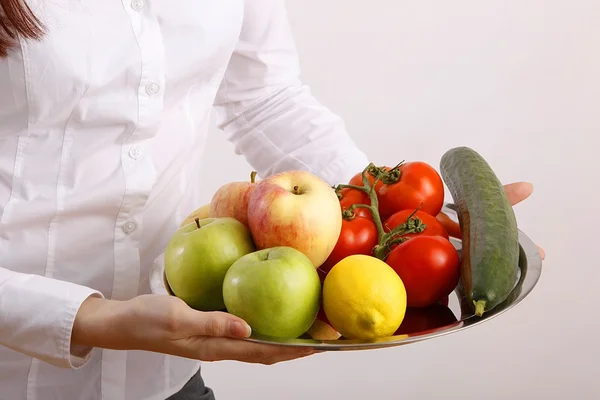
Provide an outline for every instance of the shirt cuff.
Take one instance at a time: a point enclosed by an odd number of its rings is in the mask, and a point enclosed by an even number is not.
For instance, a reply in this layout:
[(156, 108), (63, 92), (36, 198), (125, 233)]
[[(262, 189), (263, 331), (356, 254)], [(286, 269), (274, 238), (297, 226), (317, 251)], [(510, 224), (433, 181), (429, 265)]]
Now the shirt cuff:
[(91, 356), (91, 348), (71, 348), (71, 336), (74, 323), (77, 313), (84, 300), (91, 296), (104, 297), (101, 293), (88, 287), (35, 275), (22, 274), (9, 271), (11, 277), (0, 284), (0, 344), (19, 352), (26, 354), (61, 368), (79, 369), (87, 363)]
[(337, 186), (339, 184), (347, 184), (354, 175), (361, 173), (369, 164), (369, 160), (365, 154), (357, 150), (353, 153), (349, 155), (336, 158), (329, 166), (319, 173), (320, 177), (333, 186)]

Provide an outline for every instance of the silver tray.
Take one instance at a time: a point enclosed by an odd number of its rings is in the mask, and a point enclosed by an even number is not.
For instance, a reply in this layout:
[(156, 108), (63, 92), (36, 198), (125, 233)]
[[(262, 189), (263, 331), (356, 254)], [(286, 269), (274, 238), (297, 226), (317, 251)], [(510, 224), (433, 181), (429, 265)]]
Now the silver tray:
[[(309, 347), (324, 351), (364, 350), (399, 346), (422, 341), (458, 332), (467, 328), (481, 324), (507, 311), (519, 303), (532, 292), (541, 275), (542, 261), (537, 247), (527, 235), (519, 230), (520, 253), (519, 262), (520, 273), (519, 279), (509, 297), (501, 304), (481, 317), (475, 316), (472, 309), (467, 300), (460, 284), (449, 297), (447, 305), (440, 304), (423, 310), (407, 310), (407, 315), (396, 335), (372, 340), (351, 340), (343, 338), (335, 340), (315, 340), (309, 337), (302, 337), (295, 339), (274, 339), (253, 334), (250, 338), (244, 340), (260, 343), (300, 347)], [(173, 295), (164, 276), (163, 256), (159, 256), (156, 260), (150, 274), (150, 286), (153, 294)], [(444, 212), (456, 221), (456, 214), (452, 205), (448, 204), (444, 206)], [(450, 239), (461, 255), (461, 240)]]

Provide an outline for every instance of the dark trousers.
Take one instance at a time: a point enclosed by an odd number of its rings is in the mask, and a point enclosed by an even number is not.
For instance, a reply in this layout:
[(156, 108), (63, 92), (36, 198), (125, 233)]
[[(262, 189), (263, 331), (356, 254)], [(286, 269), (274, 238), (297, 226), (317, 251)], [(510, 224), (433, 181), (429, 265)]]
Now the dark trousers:
[(168, 398), (167, 400), (215, 400), (215, 396), (213, 392), (210, 388), (206, 387), (202, 377), (200, 368), (197, 373), (189, 380), (181, 390)]

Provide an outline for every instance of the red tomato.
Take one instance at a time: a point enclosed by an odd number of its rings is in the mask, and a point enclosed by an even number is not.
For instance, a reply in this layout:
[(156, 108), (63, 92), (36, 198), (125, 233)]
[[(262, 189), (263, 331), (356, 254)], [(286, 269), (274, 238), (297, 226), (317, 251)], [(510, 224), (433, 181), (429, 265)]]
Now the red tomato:
[[(362, 173), (363, 172), (360, 172), (353, 176), (349, 182), (350, 185), (359, 186), (363, 186)], [(366, 175), (368, 176), (369, 184), (372, 186), (375, 181), (376, 177), (369, 173)], [(375, 186), (375, 190), (376, 192), (382, 187), (383, 183), (380, 179)], [(385, 166), (381, 167), (378, 168), (382, 169), (389, 170), (392, 168)]]
[(447, 296), (437, 302), (442, 305), (447, 306), (449, 305), (449, 296)]
[[(345, 188), (340, 191), (341, 198), (340, 203), (342, 210), (346, 210), (350, 207), (355, 204), (361, 204), (370, 205), (370, 199), (368, 194), (357, 189)], [(355, 217), (363, 217), (368, 219), (373, 220), (372, 212), (368, 209), (363, 207), (355, 207), (354, 210)]]
[(443, 225), (434, 217), (422, 211), (418, 210), (416, 214), (414, 209), (404, 210), (397, 212), (385, 221), (384, 226), (384, 230), (388, 232), (405, 223), (414, 212), (415, 214), (411, 219), (418, 218), (426, 227), (424, 231), (419, 233), (409, 233), (401, 236), (404, 237), (427, 236), (440, 236), (449, 239), (449, 236)]
[(339, 191), (340, 201), (344, 200), (354, 202), (360, 202), (364, 203), (366, 201), (370, 201), (368, 194), (358, 189), (350, 188), (344, 188)]
[(378, 236), (377, 229), (373, 221), (366, 218), (356, 217), (351, 220), (342, 219), (342, 225), (341, 232), (337, 242), (332, 252), (328, 258), (320, 268), (326, 274), (340, 261), (348, 256), (358, 254), (371, 255), (373, 248), (378, 244)]
[(392, 250), (385, 262), (392, 267), (403, 281), (407, 294), (407, 307), (427, 307), (437, 302), (450, 294), (457, 286), (460, 276), (460, 264), (458, 252), (449, 240), (438, 236), (416, 236), (399, 245)]
[(379, 209), (382, 219), (387, 219), (396, 212), (407, 209), (416, 209), (420, 207), (420, 210), (435, 217), (439, 213), (443, 205), (444, 197), (444, 185), (441, 177), (435, 169), (427, 163), (421, 162), (411, 162), (402, 165), (399, 167), (401, 175), (397, 182), (383, 185), (378, 189)]

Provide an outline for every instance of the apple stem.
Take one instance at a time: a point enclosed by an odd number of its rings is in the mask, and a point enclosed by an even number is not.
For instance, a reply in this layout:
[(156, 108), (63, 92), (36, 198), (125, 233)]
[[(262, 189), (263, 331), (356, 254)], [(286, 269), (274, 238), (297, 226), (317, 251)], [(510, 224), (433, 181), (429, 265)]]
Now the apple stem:
[[(406, 222), (398, 226), (389, 232), (385, 231), (379, 211), (379, 204), (375, 187), (380, 180), (388, 184), (397, 181), (400, 175), (399, 167), (403, 161), (389, 171), (378, 167), (371, 163), (362, 171), (363, 186), (341, 184), (336, 187), (336, 193), (345, 188), (349, 188), (359, 190), (369, 195), (370, 205), (362, 204), (354, 204), (342, 213), (344, 218), (349, 219), (354, 218), (354, 208), (366, 208), (370, 210), (378, 233), (378, 243), (373, 250), (374, 256), (384, 261), (389, 254), (393, 245), (401, 242), (398, 238), (409, 233), (421, 233), (427, 226), (419, 219), (415, 215), (418, 209), (409, 216)], [(376, 178), (372, 185), (369, 180), (368, 173)], [(403, 238), (402, 241), (408, 240)]]
[(252, 171), (250, 175), (250, 181), (251, 183), (255, 183), (256, 178), (257, 174), (257, 172), (256, 171)]
[(201, 227), (200, 223), (200, 219), (197, 217), (196, 219), (195, 217), (195, 222), (198, 229), (202, 228)]
[(293, 192), (295, 195), (299, 195), (299, 186), (294, 186), (293, 188)]

